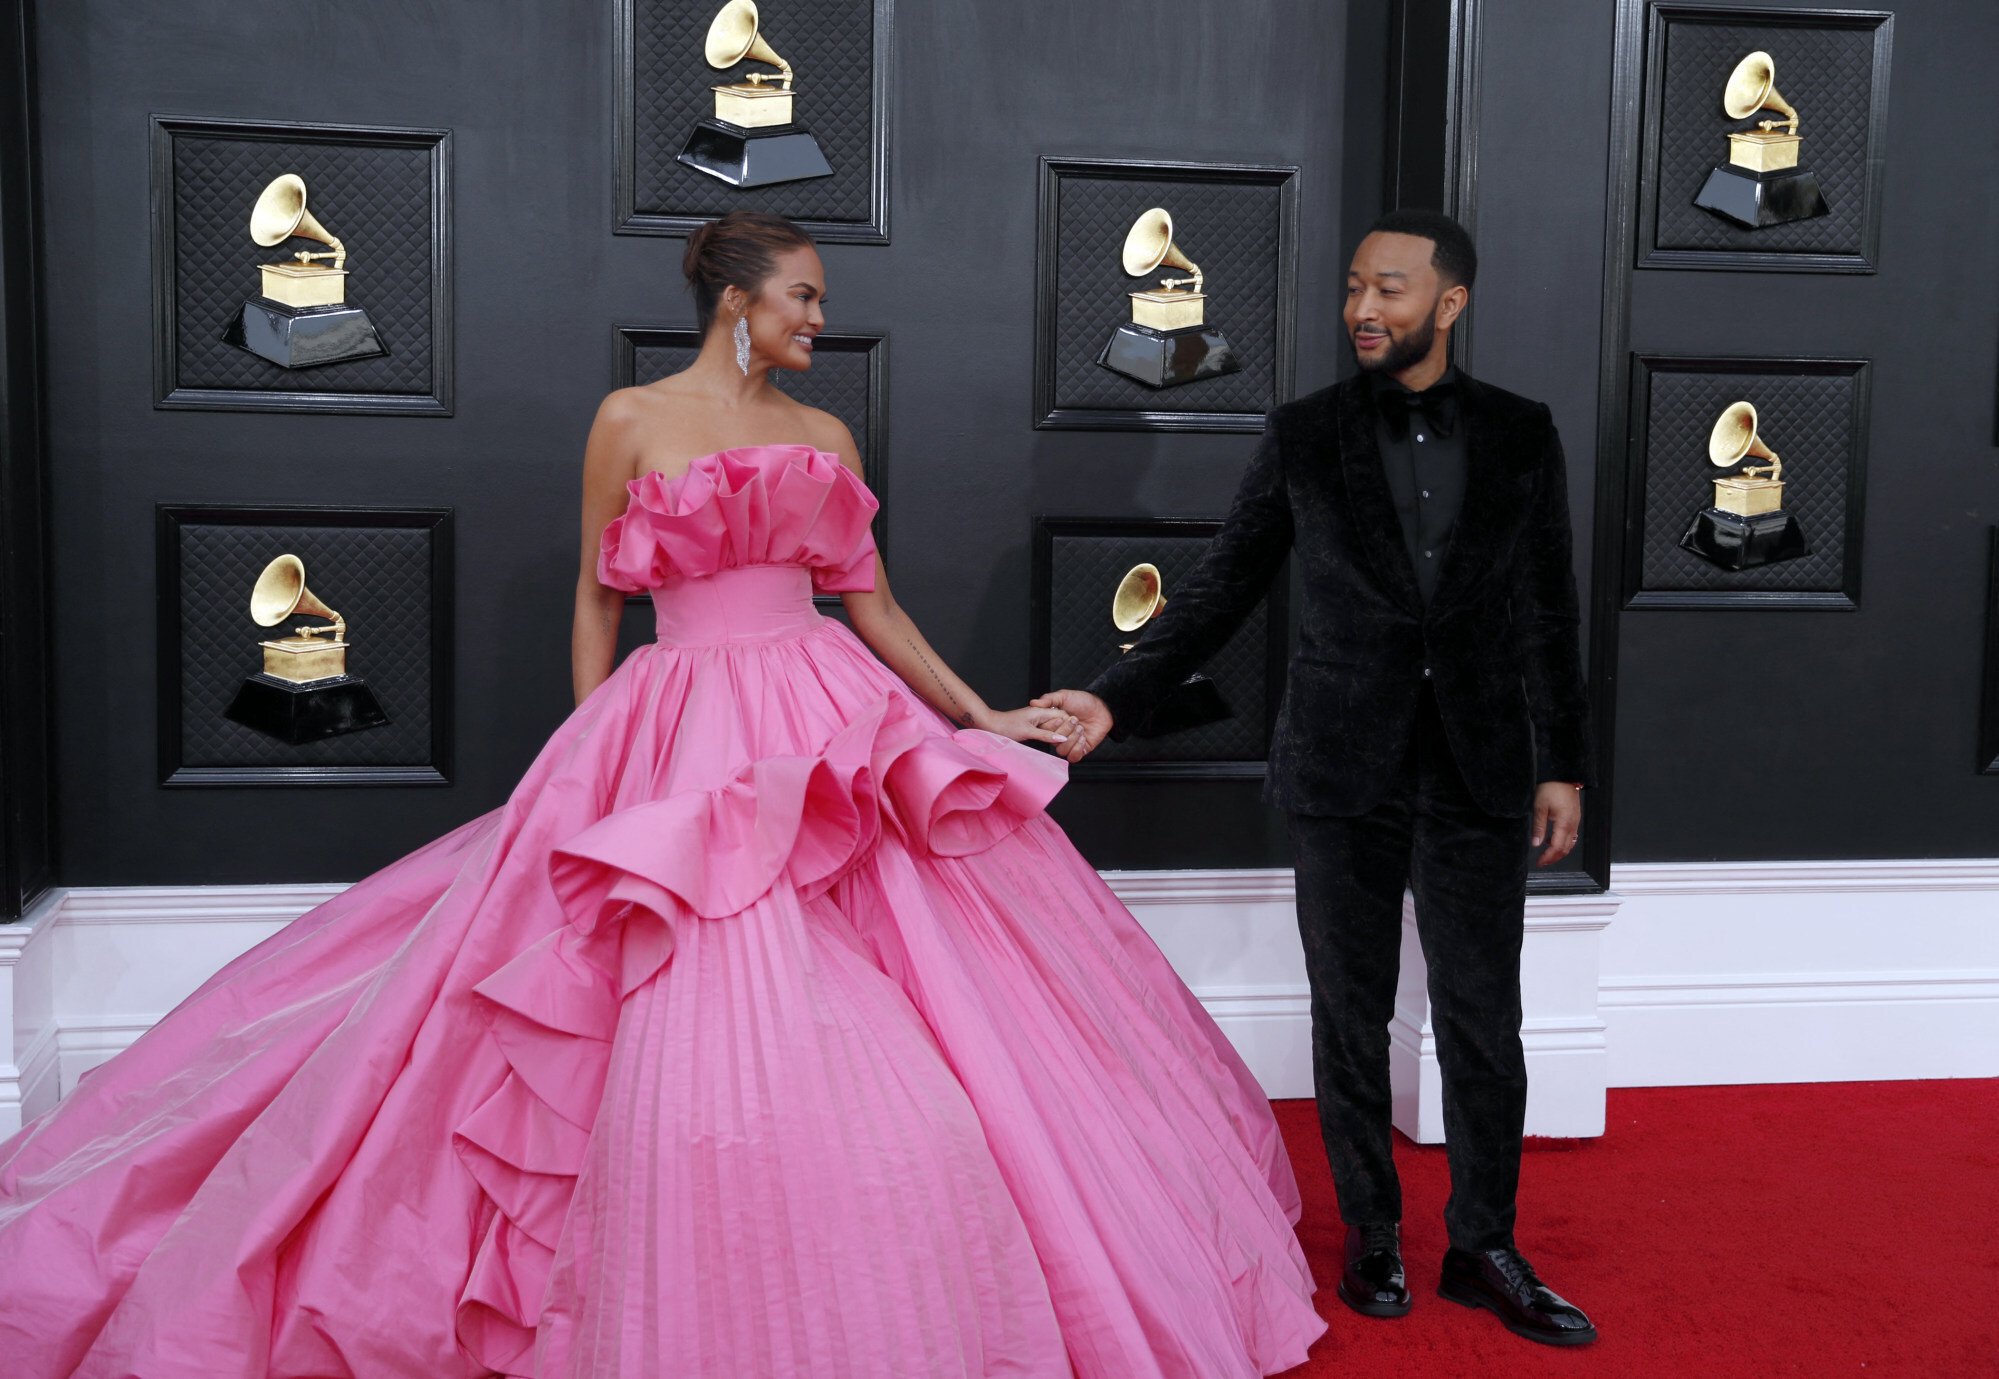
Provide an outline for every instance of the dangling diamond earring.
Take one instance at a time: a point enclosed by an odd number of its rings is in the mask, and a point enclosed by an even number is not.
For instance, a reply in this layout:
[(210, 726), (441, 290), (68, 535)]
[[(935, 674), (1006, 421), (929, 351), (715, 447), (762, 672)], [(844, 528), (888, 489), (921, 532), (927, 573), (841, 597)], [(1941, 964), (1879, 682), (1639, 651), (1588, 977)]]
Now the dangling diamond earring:
[(733, 339), (737, 364), (741, 372), (747, 377), (751, 349), (750, 334), (745, 315), (738, 315), (733, 330)]

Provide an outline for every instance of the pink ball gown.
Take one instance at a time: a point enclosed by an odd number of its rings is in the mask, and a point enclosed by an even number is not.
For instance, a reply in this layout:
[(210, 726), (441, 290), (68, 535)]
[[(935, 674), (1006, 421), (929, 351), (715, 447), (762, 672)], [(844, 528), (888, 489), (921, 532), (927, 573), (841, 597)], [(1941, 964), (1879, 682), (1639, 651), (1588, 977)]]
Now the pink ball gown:
[(1067, 777), (1061, 760), (989, 733), (952, 729), (810, 596), (872, 587), (874, 496), (836, 457), (804, 446), (765, 446), (712, 453), (672, 481), (648, 473), (604, 534), (598, 576), (611, 588), (654, 590), (659, 640), (633, 653), (557, 730), (506, 803), (366, 878), (235, 961), (0, 1150), (0, 1366), (8, 1377), (529, 1376), (600, 1379), (997, 1376), (1222, 1379), (1290, 1368), (1324, 1329), (1295, 1233), (1299, 1197), (1267, 1102), (1238, 1057), (1133, 919), (1042, 810)]

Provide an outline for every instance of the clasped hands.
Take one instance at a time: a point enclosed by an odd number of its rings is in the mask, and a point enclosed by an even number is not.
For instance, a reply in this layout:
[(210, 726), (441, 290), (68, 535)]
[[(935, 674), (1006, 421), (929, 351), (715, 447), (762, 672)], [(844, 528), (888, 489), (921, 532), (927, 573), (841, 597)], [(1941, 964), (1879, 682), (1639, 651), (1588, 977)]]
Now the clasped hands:
[(1097, 696), (1081, 690), (1057, 690), (1038, 697), (1022, 708), (1000, 711), (986, 711), (971, 725), (1018, 741), (1043, 743), (1070, 763), (1082, 760), (1109, 732), (1113, 722), (1109, 710)]

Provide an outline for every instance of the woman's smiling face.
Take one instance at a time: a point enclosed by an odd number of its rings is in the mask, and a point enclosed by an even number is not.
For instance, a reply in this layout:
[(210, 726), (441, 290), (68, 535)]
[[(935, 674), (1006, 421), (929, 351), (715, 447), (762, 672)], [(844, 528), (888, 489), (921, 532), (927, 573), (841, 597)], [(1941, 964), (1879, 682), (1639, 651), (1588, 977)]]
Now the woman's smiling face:
[(811, 367), (814, 337), (824, 328), (824, 271), (819, 255), (811, 246), (800, 246), (778, 255), (772, 272), (762, 284), (748, 311), (753, 351), (769, 361), (772, 366), (802, 371)]

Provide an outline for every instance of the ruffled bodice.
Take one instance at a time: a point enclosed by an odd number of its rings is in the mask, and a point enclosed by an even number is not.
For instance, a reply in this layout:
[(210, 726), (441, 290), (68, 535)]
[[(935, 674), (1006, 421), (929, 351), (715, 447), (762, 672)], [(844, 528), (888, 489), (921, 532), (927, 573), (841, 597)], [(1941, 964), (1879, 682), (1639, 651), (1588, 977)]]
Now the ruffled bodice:
[(874, 540), (869, 526), (880, 504), (861, 479), (835, 455), (804, 445), (761, 445), (717, 451), (696, 459), (684, 473), (669, 479), (654, 470), (628, 482), (628, 509), (605, 527), (596, 571), (601, 584), (628, 592), (653, 589), (678, 579), (699, 579), (725, 570), (764, 566), (798, 566), (810, 569), (813, 589), (827, 593), (873, 590)]

